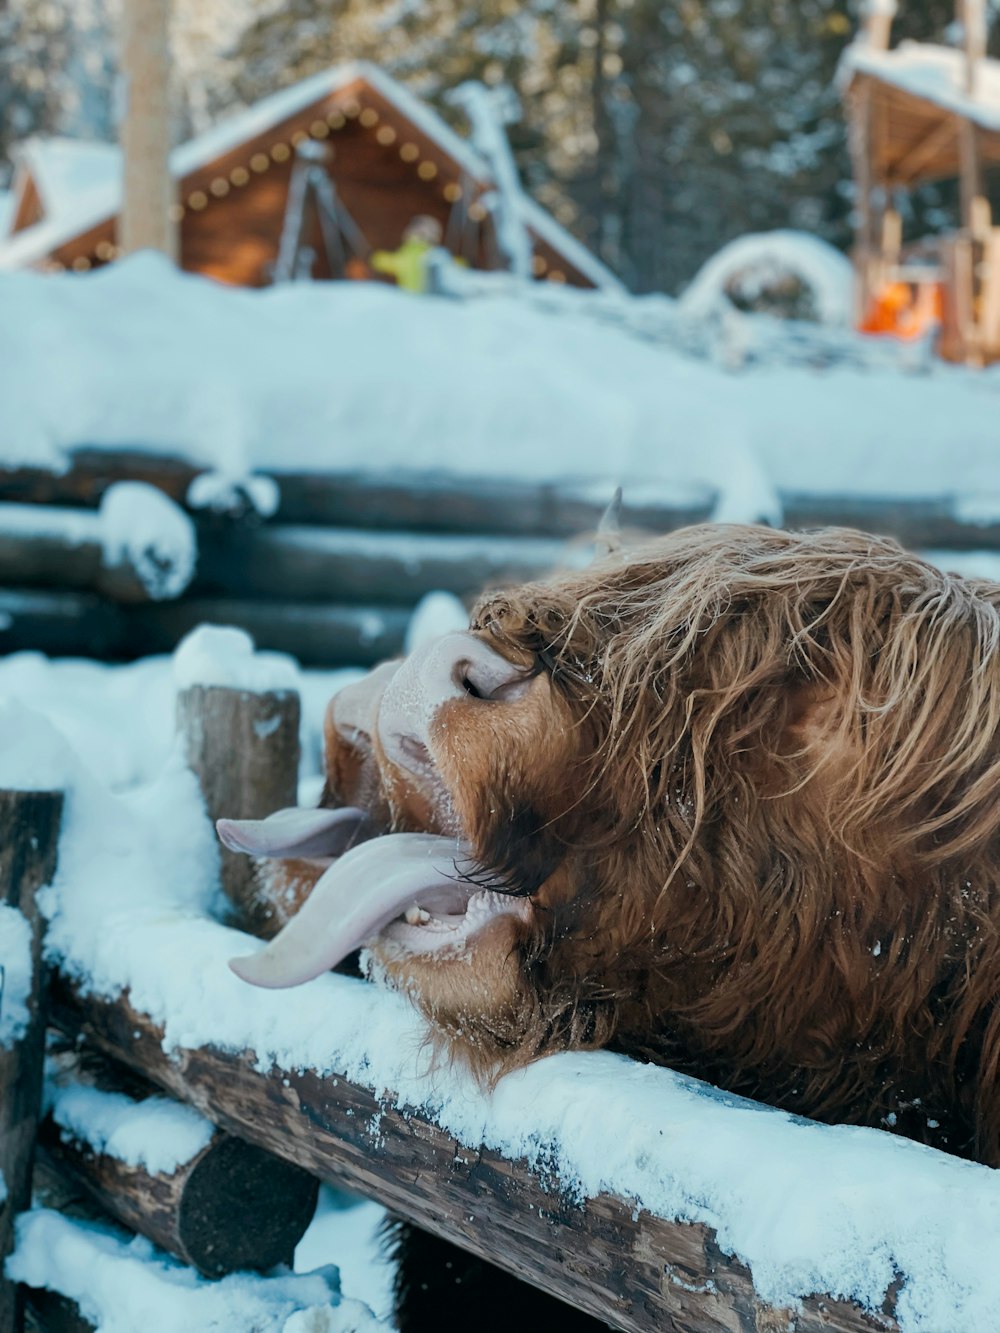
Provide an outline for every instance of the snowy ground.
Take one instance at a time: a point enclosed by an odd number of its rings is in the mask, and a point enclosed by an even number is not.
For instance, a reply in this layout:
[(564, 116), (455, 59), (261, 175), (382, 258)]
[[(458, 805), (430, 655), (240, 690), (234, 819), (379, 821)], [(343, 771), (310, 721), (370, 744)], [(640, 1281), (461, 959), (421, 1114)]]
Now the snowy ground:
[[(979, 374), (933, 362), (920, 374), (887, 365), (835, 364), (823, 370), (768, 361), (736, 374), (717, 363), (712, 320), (685, 318), (669, 300), (534, 286), (528, 294), (501, 283), (475, 299), (419, 298), (371, 283), (298, 284), (256, 292), (227, 288), (176, 272), (152, 256), (142, 255), (89, 275), (0, 274), (0, 394), (4, 415), (0, 460), (58, 467), (73, 446), (137, 447), (189, 457), (228, 478), (269, 470), (445, 471), (457, 475), (608, 481), (685, 497), (721, 486), (731, 517), (774, 513), (776, 490), (875, 495), (972, 497), (996, 513), (1000, 501), (1000, 367)], [(746, 316), (739, 339), (773, 326)], [(875, 343), (844, 333), (851, 347), (867, 356)]]

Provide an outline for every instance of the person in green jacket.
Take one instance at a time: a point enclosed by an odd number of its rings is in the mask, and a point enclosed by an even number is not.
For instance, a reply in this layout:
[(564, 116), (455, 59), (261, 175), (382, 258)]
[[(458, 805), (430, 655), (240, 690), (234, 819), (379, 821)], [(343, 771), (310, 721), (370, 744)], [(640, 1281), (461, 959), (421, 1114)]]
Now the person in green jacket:
[(400, 288), (416, 293), (425, 293), (428, 289), (428, 255), (441, 244), (443, 234), (441, 224), (434, 218), (427, 215), (418, 215), (412, 219), (405, 230), (401, 246), (395, 251), (375, 251), (370, 258), (371, 267), (376, 271), (393, 277)]

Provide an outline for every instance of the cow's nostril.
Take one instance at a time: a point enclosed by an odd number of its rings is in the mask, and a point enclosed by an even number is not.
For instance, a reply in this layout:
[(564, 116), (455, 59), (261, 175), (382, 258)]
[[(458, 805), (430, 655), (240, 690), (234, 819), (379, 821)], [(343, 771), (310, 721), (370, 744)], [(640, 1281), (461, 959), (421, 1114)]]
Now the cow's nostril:
[(466, 659), (456, 664), (453, 675), (456, 683), (462, 691), (471, 697), (481, 699), (485, 697), (483, 693), (474, 682), (470, 673), (471, 663)]

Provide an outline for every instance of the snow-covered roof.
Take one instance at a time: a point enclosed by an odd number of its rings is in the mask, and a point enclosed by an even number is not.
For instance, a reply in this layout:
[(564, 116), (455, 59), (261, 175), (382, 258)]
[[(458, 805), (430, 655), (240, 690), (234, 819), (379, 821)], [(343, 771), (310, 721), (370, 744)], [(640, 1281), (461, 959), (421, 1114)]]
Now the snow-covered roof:
[(1000, 60), (984, 58), (977, 62), (974, 88), (971, 93), (966, 91), (966, 57), (963, 51), (951, 47), (907, 41), (890, 50), (877, 49), (859, 39), (848, 46), (842, 58), (841, 79), (846, 83), (856, 74), (871, 76), (906, 93), (964, 117), (988, 130), (1000, 133)]
[(121, 169), (120, 151), (108, 143), (67, 138), (34, 136), (15, 147), (14, 156), (18, 165), (29, 173), (35, 184), (46, 217), (75, 216), (78, 210), (87, 208), (91, 200), (105, 206), (108, 190), (118, 188)]
[[(355, 82), (361, 81), (383, 98), (472, 178), (485, 185), (493, 181), (489, 166), (468, 140), (462, 138), (430, 107), (379, 68), (365, 60), (340, 64), (281, 90), (224, 119), (210, 129), (174, 149), (170, 157), (171, 175), (180, 180)], [(121, 205), (121, 155), (116, 147), (62, 139), (53, 141), (61, 150), (50, 155), (49, 173), (53, 190), (72, 177), (73, 169), (64, 165), (60, 176), (57, 163), (80, 150), (81, 193), (54, 216), (48, 215), (43, 221), (25, 230), (0, 247), (0, 269), (24, 267), (46, 257), (52, 250), (114, 216)], [(526, 223), (537, 236), (558, 251), (597, 287), (621, 289), (618, 278), (539, 205), (525, 198)], [(38, 140), (30, 140), (27, 147), (37, 153)], [(83, 183), (88, 170), (93, 174)]]

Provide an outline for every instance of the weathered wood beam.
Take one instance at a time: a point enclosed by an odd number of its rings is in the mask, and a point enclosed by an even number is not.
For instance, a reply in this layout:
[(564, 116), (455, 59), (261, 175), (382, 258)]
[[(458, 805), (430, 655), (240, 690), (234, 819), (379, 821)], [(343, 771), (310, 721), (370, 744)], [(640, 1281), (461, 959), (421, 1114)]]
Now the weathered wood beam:
[(129, 603), (150, 600), (149, 590), (128, 560), (115, 564), (107, 562), (101, 519), (90, 510), (73, 511), (63, 507), (28, 504), (0, 504), (0, 585), (7, 587), (47, 587), (95, 592), (111, 600)]
[(164, 1053), (161, 1029), (122, 998), (116, 1002), (81, 996), (61, 981), (54, 997), (55, 1019), (64, 1032), (83, 1035), (89, 1042), (210, 1115), (222, 1127), (291, 1160), (317, 1176), (375, 1198), (406, 1219), (473, 1252), (628, 1333), (647, 1333), (668, 1328), (678, 1333), (768, 1333), (794, 1326), (798, 1333), (866, 1333), (896, 1329), (890, 1311), (876, 1319), (847, 1303), (813, 1296), (797, 1311), (775, 1311), (758, 1300), (746, 1268), (721, 1252), (709, 1227), (668, 1222), (636, 1209), (631, 1201), (604, 1196), (578, 1204), (567, 1199), (523, 1161), (511, 1161), (490, 1150), (465, 1148), (420, 1111), (399, 1110), (378, 1101), (369, 1091), (339, 1079), (323, 1079), (308, 1070), (267, 1076), (255, 1070), (253, 1054), (236, 1055), (209, 1048)]
[(401, 653), (411, 608), (314, 604), (298, 602), (258, 602), (228, 598), (192, 598), (170, 603), (148, 604), (127, 609), (122, 656), (135, 657), (171, 650), (192, 629), (202, 624), (232, 625), (247, 630), (259, 648), (288, 652), (305, 666), (370, 665)]
[[(442, 473), (415, 473), (396, 481), (381, 473), (272, 472), (281, 492), (275, 523), (421, 531), (490, 533), (564, 538), (594, 530), (615, 487), (576, 486), (571, 482), (516, 482), (501, 478), (450, 477)], [(138, 480), (156, 486), (183, 506), (191, 481), (207, 468), (181, 459), (141, 451), (80, 447), (70, 452), (71, 466), (61, 473), (29, 468), (0, 469), (0, 500), (95, 507), (109, 486), (120, 480)], [(626, 491), (622, 520), (624, 526), (664, 530), (703, 520), (710, 513), (715, 495), (708, 487), (682, 495), (630, 499)]]
[[(24, 995), (19, 998), (27, 1010), (23, 1030), (11, 1032), (10, 1044), (0, 1044), (0, 1178), (5, 1186), (0, 1192), (0, 1333), (15, 1333), (21, 1326), (23, 1304), (15, 1284), (3, 1278), (3, 1264), (13, 1245), (15, 1215), (29, 1206), (36, 1132), (40, 1115), (45, 1025), (42, 950), (44, 922), (36, 901), (37, 891), (50, 882), (55, 872), (63, 798), (60, 793), (0, 791), (0, 904), (21, 914), (29, 932), (30, 975)], [(9, 976), (0, 975), (0, 1007), (5, 1004), (4, 981), (7, 987), (6, 1005), (13, 1010), (13, 967)]]
[[(27, 649), (40, 651), (52, 656), (83, 655), (108, 659), (124, 655), (127, 643), (126, 624), (122, 608), (89, 592), (0, 588), (0, 653), (6, 654)], [(137, 646), (136, 655), (141, 654), (142, 646)]]
[[(187, 763), (199, 780), (209, 817), (213, 822), (219, 818), (260, 819), (279, 809), (296, 805), (299, 758), (300, 699), (295, 690), (255, 693), (245, 690), (195, 685), (178, 693), (176, 719)], [(274, 934), (273, 907), (260, 896), (252, 858), (221, 848), (222, 887), (235, 911), (238, 925), (256, 934)]]
[(483, 587), (523, 582), (546, 573), (574, 556), (565, 542), (519, 535), (440, 534), (280, 525), (251, 529), (216, 529), (203, 535), (194, 595), (252, 597), (271, 600), (328, 601), (333, 594), (339, 601), (412, 606), (428, 591), (442, 589), (460, 596), (477, 594)]

